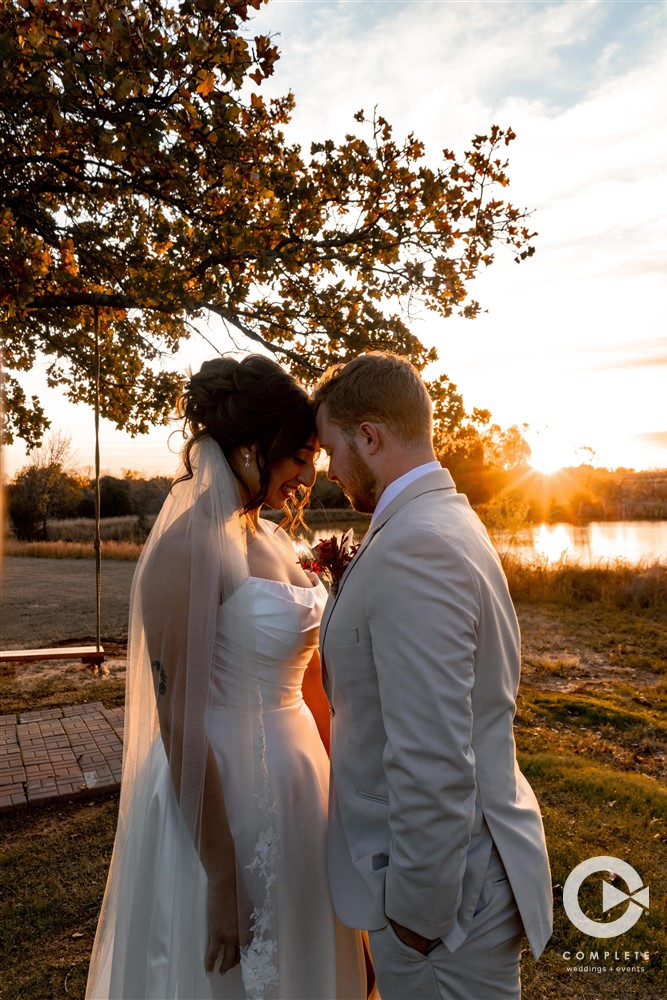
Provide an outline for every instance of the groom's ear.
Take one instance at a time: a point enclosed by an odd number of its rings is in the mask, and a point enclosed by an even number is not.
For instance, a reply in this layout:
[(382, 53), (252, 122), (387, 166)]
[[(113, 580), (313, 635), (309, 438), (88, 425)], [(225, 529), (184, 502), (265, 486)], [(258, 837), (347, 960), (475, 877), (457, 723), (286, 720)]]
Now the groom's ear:
[(364, 421), (359, 425), (358, 435), (361, 440), (361, 446), (363, 453), (368, 456), (373, 456), (379, 451), (382, 441), (382, 435), (380, 425), (370, 421)]

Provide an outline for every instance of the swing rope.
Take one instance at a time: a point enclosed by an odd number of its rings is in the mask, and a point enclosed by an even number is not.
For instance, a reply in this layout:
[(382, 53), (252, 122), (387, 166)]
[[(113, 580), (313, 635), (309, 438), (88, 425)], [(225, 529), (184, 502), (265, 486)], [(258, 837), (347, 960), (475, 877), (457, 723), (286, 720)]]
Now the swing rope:
[(95, 432), (95, 538), (94, 542), (96, 569), (96, 647), (99, 652), (101, 648), (101, 510), (100, 467), (99, 427), (100, 417), (100, 355), (99, 332), (99, 307), (95, 303), (94, 308), (95, 360), (94, 414)]

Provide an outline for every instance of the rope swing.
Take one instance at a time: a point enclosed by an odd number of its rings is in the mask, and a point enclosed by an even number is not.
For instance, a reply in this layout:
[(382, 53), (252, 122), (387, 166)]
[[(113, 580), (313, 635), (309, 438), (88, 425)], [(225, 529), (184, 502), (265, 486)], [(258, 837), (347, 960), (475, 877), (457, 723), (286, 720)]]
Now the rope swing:
[(94, 409), (95, 443), (95, 536), (94, 543), (96, 570), (96, 649), (99, 654), (101, 650), (101, 509), (100, 464), (99, 428), (100, 418), (100, 355), (99, 332), (99, 306), (94, 304), (95, 366)]

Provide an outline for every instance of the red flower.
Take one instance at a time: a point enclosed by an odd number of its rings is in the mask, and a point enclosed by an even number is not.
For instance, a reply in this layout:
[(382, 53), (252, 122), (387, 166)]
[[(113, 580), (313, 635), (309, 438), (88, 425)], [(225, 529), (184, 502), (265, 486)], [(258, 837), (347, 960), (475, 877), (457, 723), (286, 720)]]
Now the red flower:
[(328, 580), (330, 588), (334, 594), (336, 594), (339, 582), (347, 566), (357, 551), (360, 545), (351, 542), (352, 530), (340, 537), (335, 536), (322, 540), (313, 548), (310, 556), (303, 556), (298, 560), (305, 570), (316, 573)]

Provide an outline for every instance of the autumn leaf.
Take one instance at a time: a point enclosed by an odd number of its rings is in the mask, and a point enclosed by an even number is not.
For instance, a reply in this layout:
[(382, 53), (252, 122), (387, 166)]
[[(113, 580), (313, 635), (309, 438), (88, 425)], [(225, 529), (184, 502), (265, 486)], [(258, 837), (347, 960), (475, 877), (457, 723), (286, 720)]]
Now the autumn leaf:
[(205, 72), (200, 74), (201, 81), (195, 90), (203, 96), (206, 96), (214, 90), (215, 86), (215, 74), (212, 72)]

